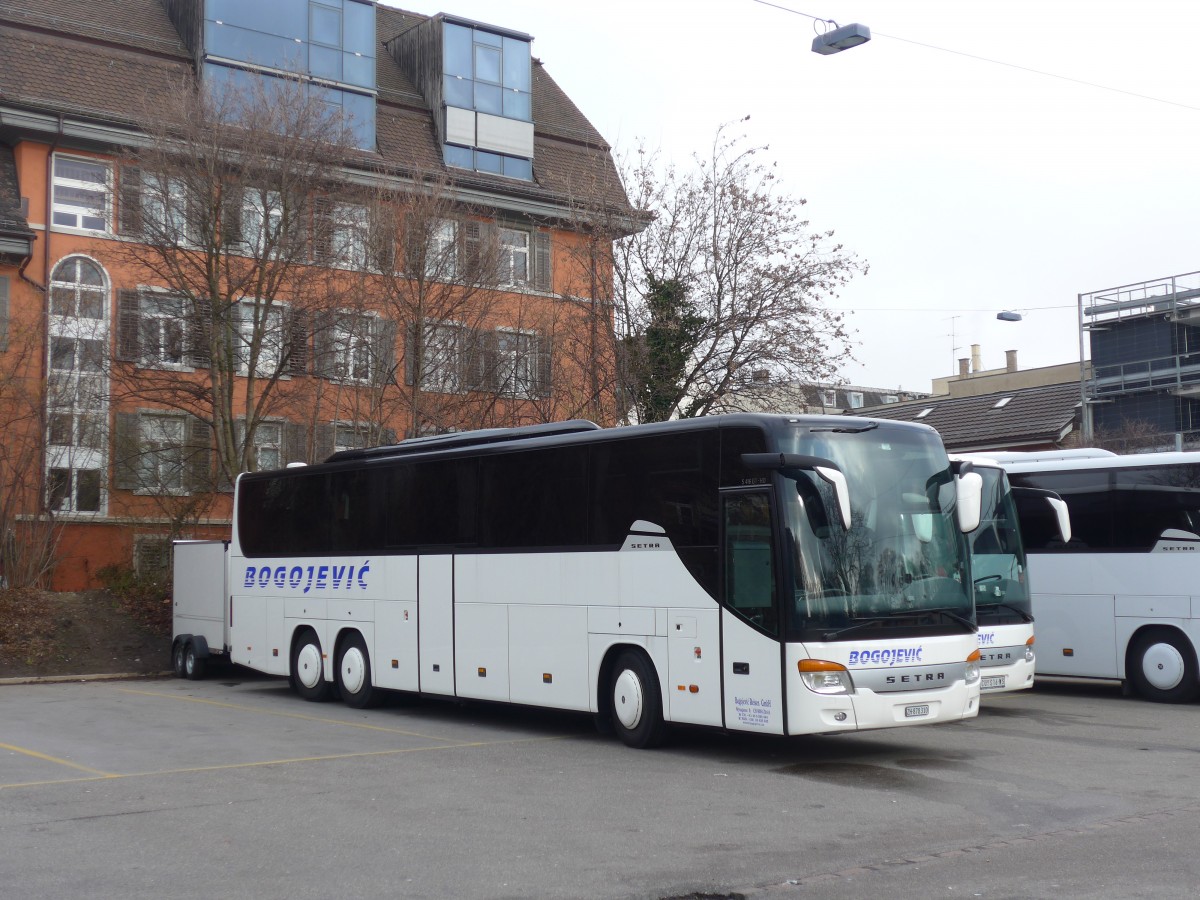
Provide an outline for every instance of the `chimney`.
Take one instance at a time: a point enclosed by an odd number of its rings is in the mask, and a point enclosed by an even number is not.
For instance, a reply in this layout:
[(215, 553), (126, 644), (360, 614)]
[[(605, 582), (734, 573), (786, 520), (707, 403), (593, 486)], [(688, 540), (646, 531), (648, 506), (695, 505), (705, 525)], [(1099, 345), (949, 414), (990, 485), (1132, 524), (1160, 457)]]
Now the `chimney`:
[(971, 369), (972, 373), (977, 373), (981, 371), (981, 361), (980, 344), (971, 344)]
[(958, 360), (959, 366), (958, 378), (968, 378), (970, 373), (969, 368), (969, 358), (961, 358)]
[(1014, 373), (1018, 371), (1017, 354), (1017, 350), (1008, 350), (1006, 353), (1006, 371), (1009, 373)]

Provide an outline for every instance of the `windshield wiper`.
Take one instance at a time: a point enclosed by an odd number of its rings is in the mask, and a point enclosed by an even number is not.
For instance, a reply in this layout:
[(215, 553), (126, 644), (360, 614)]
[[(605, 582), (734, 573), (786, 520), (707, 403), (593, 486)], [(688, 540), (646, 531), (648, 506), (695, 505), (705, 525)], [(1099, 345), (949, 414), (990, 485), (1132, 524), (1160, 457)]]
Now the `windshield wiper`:
[(977, 625), (966, 618), (945, 608), (935, 608), (931, 609), (913, 608), (914, 609), (896, 610), (884, 615), (856, 619), (853, 624), (824, 634), (822, 639), (826, 641), (834, 640), (842, 635), (899, 619), (916, 619), (927, 614), (936, 614), (944, 617), (972, 633), (977, 631)]
[(810, 433), (822, 433), (857, 434), (878, 428), (880, 424), (873, 422), (857, 426), (819, 427), (810, 428)]
[(1009, 604), (1001, 602), (991, 603), (980, 603), (976, 602), (976, 610), (985, 609), (990, 610), (994, 609), (998, 610), (1002, 608), (1007, 609), (1019, 616), (1026, 622), (1033, 622), (1034, 618), (1031, 614), (1019, 608)]

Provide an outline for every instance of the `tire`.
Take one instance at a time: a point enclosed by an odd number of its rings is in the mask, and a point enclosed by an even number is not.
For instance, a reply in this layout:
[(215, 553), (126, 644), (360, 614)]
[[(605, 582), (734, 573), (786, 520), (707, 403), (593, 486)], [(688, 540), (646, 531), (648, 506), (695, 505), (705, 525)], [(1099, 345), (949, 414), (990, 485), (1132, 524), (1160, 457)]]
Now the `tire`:
[(337, 660), (337, 682), (340, 695), (343, 701), (352, 708), (363, 709), (377, 705), (381, 699), (381, 691), (373, 685), (370, 658), (365, 642), (359, 632), (353, 632), (342, 641)]
[(296, 638), (293, 645), (290, 670), (292, 681), (300, 697), (312, 702), (322, 702), (330, 698), (332, 691), (332, 685), (324, 679), (322, 651), (318, 637), (311, 629), (305, 629)]
[(1139, 635), (1130, 646), (1127, 669), (1127, 675), (1135, 691), (1146, 700), (1164, 703), (1182, 703), (1191, 701), (1200, 696), (1200, 679), (1198, 675), (1196, 653), (1187, 638), (1175, 631), (1160, 629), (1145, 632)]
[(186, 678), (186, 666), (185, 641), (176, 641), (172, 649), (172, 666), (174, 675), (179, 678)]
[(185, 677), (189, 680), (200, 680), (205, 677), (207, 666), (207, 660), (197, 655), (193, 643), (189, 641), (184, 645), (183, 654), (183, 667)]
[(609, 693), (612, 727), (627, 746), (639, 749), (647, 749), (660, 745), (666, 733), (666, 726), (663, 719), (661, 693), (654, 668), (644, 653), (628, 650), (622, 652), (613, 667)]

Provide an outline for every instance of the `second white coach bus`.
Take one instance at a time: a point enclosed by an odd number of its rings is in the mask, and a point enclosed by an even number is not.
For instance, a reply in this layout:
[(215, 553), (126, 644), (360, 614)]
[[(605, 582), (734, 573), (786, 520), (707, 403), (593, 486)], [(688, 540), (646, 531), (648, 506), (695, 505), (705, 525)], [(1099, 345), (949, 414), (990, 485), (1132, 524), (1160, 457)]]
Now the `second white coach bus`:
[(1032, 688), (1035, 675), (1035, 629), (1031, 598), (1031, 581), (1019, 523), (1015, 496), (1027, 498), (1029, 507), (1046, 504), (1044, 511), (1055, 521), (1055, 531), (1064, 542), (1070, 540), (1070, 527), (1066, 504), (1052, 492), (1012, 487), (1000, 463), (991, 458), (969, 456), (960, 458), (971, 460), (983, 483), (980, 525), (969, 534), (979, 639), (982, 694), (999, 693)]
[[(372, 705), (385, 689), (593, 712), (598, 725), (638, 748), (657, 744), (668, 722), (783, 735), (829, 733), (961, 720), (978, 713), (979, 659), (966, 533), (978, 523), (979, 478), (965, 471), (957, 476), (935, 431), (924, 426), (844, 417), (733, 415), (607, 430), (581, 422), (414, 439), (389, 447), (339, 452), (321, 465), (242, 475), (236, 485), (233, 537), (225, 557), (228, 588), (227, 643), (233, 662), (289, 678), (302, 696), (317, 701), (337, 694), (353, 707)], [(200, 639), (177, 633), (178, 671), (187, 675)]]
[(1099, 451), (1072, 451), (1062, 454), (1005, 454), (1003, 464), (1013, 485), (1055, 491), (1068, 504), (1073, 536), (1064, 543), (1043, 505), (1018, 500), (1021, 524), (1034, 587), (1033, 605), (1037, 631), (1037, 674), (1122, 679), (1141, 696), (1158, 702), (1186, 702), (1200, 696), (1197, 654), (1200, 643), (1200, 452), (1175, 452), (1116, 456)]

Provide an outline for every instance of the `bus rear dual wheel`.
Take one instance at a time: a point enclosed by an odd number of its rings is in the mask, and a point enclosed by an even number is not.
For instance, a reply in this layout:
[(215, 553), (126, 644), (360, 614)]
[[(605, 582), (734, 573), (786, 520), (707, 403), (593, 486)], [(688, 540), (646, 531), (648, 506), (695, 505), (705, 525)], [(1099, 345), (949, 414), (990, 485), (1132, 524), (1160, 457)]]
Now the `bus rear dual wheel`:
[[(369, 654), (364, 640), (356, 631), (342, 638), (337, 654), (335, 674), (338, 692), (346, 705), (361, 709), (377, 705), (381, 698), (381, 692), (373, 684)], [(291, 679), (298, 693), (306, 700), (321, 702), (331, 698), (334, 685), (324, 679), (323, 655), (319, 639), (311, 629), (307, 629), (294, 643), (291, 668)]]
[(1160, 629), (1145, 632), (1137, 637), (1131, 646), (1127, 674), (1137, 693), (1145, 699), (1156, 702), (1173, 703), (1189, 702), (1200, 696), (1200, 679), (1195, 651), (1185, 636), (1173, 631)]

